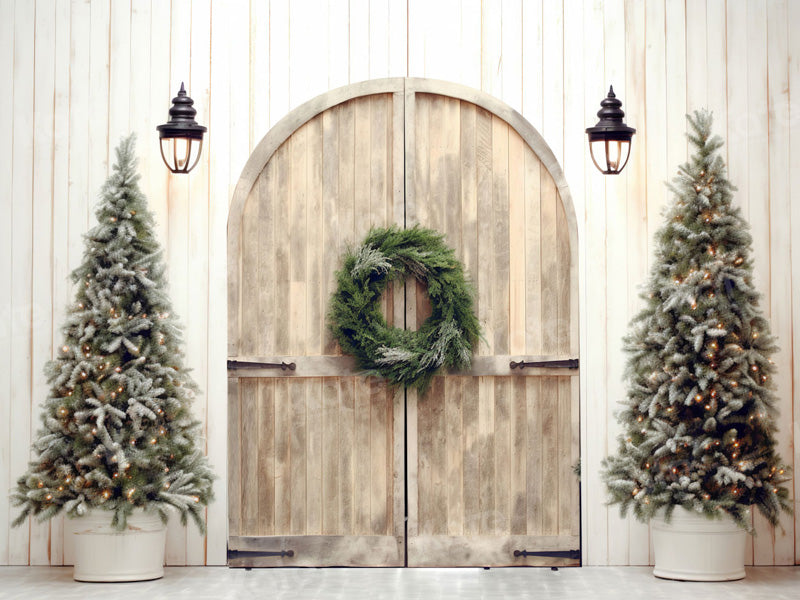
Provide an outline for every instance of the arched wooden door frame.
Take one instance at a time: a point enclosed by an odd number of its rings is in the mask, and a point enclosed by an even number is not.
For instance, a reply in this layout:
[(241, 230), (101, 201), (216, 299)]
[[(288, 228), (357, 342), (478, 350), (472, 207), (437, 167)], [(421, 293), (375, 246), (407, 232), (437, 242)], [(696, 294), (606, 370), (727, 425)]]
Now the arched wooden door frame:
[[(234, 192), (229, 214), (228, 230), (228, 355), (233, 358), (239, 357), (239, 339), (241, 328), (241, 276), (239, 259), (241, 252), (241, 226), (244, 207), (262, 171), (279, 148), (299, 128), (328, 109), (351, 100), (378, 94), (391, 94), (405, 109), (393, 112), (394, 130), (402, 132), (407, 123), (414, 123), (415, 94), (429, 94), (448, 97), (473, 104), (499, 118), (518, 134), (540, 161), (554, 183), (563, 208), (569, 235), (569, 280), (569, 302), (575, 314), (571, 320), (569, 357), (573, 358), (579, 355), (578, 319), (578, 255), (577, 222), (571, 197), (563, 172), (552, 151), (539, 133), (523, 116), (501, 101), (481, 91), (448, 82), (417, 78), (391, 78), (363, 82), (330, 91), (296, 108), (274, 126), (254, 149), (242, 172)], [(404, 136), (395, 136), (393, 149), (396, 155), (402, 157), (406, 166), (394, 174), (392, 183), (395, 200), (395, 222), (415, 224), (413, 186), (409, 184), (409, 166), (414, 164), (414, 143), (408, 144), (408, 138), (413, 132), (406, 131)], [(476, 357), (474, 375), (509, 375), (508, 356), (488, 357)], [(329, 362), (316, 361), (317, 375), (334, 374), (326, 371)], [(573, 405), (577, 411), (579, 385), (573, 387)], [(298, 564), (290, 561), (277, 560), (275, 565)], [(541, 369), (540, 375), (554, 374), (552, 369)], [(406, 205), (411, 207), (410, 214), (406, 213)], [(573, 441), (577, 447), (579, 435)], [(559, 546), (560, 551), (568, 548)]]

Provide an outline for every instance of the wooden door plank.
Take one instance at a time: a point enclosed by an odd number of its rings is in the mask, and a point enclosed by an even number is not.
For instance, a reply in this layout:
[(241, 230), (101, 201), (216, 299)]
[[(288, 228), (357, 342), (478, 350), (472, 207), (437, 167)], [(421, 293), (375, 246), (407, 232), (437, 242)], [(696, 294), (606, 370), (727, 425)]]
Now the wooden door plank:
[(241, 487), (242, 519), (241, 526), (244, 531), (256, 531), (258, 524), (258, 510), (259, 506), (258, 487), (259, 454), (251, 450), (259, 448), (258, 415), (259, 401), (258, 394), (259, 380), (253, 379), (240, 382), (240, 400), (242, 420), (241, 427), (241, 448), (246, 449), (241, 456)]
[(485, 343), (479, 344), (476, 355), (491, 355), (495, 353), (495, 327), (493, 315), (492, 293), (493, 267), (494, 245), (492, 219), (486, 216), (493, 215), (492, 198), (493, 189), (492, 160), (493, 149), (492, 116), (488, 111), (478, 108), (476, 123), (476, 150), (478, 213), (481, 217), (478, 221), (478, 255), (482, 257), (478, 265), (477, 292), (477, 313)]
[(510, 479), (509, 484), (510, 496), (510, 527), (509, 532), (513, 535), (522, 535), (527, 533), (527, 508), (528, 504), (526, 475), (527, 457), (530, 453), (527, 436), (528, 419), (526, 397), (526, 380), (519, 378), (511, 378), (509, 382), (510, 390), (510, 421), (511, 425), (510, 438), (511, 442), (510, 451)]
[(322, 117), (318, 115), (307, 123), (307, 165), (306, 182), (307, 186), (306, 209), (307, 213), (306, 226), (300, 231), (305, 231), (306, 255), (306, 316), (307, 322), (306, 345), (306, 353), (316, 355), (323, 353), (323, 337), (326, 329), (324, 308), (328, 298), (323, 296), (323, 281), (322, 264), (324, 255), (332, 251), (324, 245), (322, 210), (322, 160), (323, 142)]
[(275, 383), (274, 399), (275, 405), (275, 423), (274, 427), (275, 435), (275, 534), (289, 534), (291, 529), (292, 486), (291, 481), (291, 420), (289, 384), (288, 380), (278, 379)]
[(339, 513), (340, 532), (344, 534), (354, 534), (354, 512), (355, 508), (354, 487), (356, 483), (355, 474), (355, 465), (358, 458), (355, 448), (355, 377), (344, 377), (339, 380), (339, 435), (340, 441), (339, 464)]
[(446, 488), (446, 504), (447, 514), (445, 519), (447, 535), (462, 535), (464, 528), (464, 459), (465, 451), (464, 447), (463, 416), (463, 403), (464, 377), (451, 376), (453, 377), (441, 377), (444, 390), (444, 416), (446, 455), (445, 466)]
[(306, 476), (306, 535), (322, 534), (322, 513), (323, 507), (322, 474), (324, 454), (326, 450), (322, 443), (324, 434), (323, 425), (323, 379), (319, 378), (305, 379), (306, 387), (306, 463), (307, 467)]
[(558, 351), (558, 311), (557, 300), (558, 296), (557, 229), (557, 210), (558, 196), (554, 181), (549, 173), (541, 172), (541, 243), (540, 247), (541, 259), (542, 284), (541, 288), (542, 304), (541, 329), (542, 333), (542, 351), (546, 353)]
[(261, 379), (259, 383), (258, 398), (259, 403), (257, 419), (258, 435), (258, 472), (257, 479), (258, 501), (257, 530), (258, 535), (272, 535), (275, 531), (275, 403), (274, 395), (275, 381)]
[(429, 390), (421, 400), (423, 404), (427, 405), (429, 420), (425, 422), (425, 428), (430, 431), (430, 445), (428, 452), (430, 467), (430, 483), (427, 489), (420, 489), (420, 496), (427, 497), (429, 510), (427, 516), (428, 523), (426, 529), (434, 534), (445, 534), (447, 530), (447, 444), (446, 439), (444, 377), (434, 377)]
[(492, 310), (494, 345), (494, 352), (504, 354), (509, 352), (509, 223), (509, 126), (498, 117), (492, 117), (492, 198), (493, 210), (491, 214), (493, 223), (492, 270), (493, 303)]
[(389, 163), (391, 167), (390, 179), (391, 183), (391, 199), (392, 204), (391, 223), (404, 226), (406, 213), (405, 201), (406, 197), (405, 180), (405, 154), (404, 150), (405, 140), (405, 89), (394, 91), (391, 97), (391, 104), (390, 108), (392, 117), (390, 132), (391, 140), (391, 153)]
[(369, 116), (369, 159), (367, 172), (369, 176), (369, 222), (371, 227), (384, 227), (389, 221), (392, 207), (391, 188), (389, 181), (391, 162), (391, 134), (389, 130), (392, 124), (391, 113), (391, 95), (375, 95), (368, 98)]
[(391, 488), (388, 493), (392, 503), (392, 527), (390, 531), (401, 543), (402, 549), (405, 549), (406, 507), (406, 443), (405, 392), (397, 389), (391, 396), (393, 425), (392, 432), (392, 467), (390, 481)]
[(580, 481), (580, 474), (574, 472), (575, 466), (580, 467), (581, 456), (580, 451), (580, 389), (579, 380), (573, 378), (569, 380), (570, 426), (570, 467), (572, 472), (571, 487), (572, 511), (570, 516), (568, 532), (572, 535), (580, 535), (581, 531)]
[(271, 161), (265, 169), (257, 184), (258, 216), (257, 250), (258, 272), (257, 283), (258, 303), (249, 298), (248, 304), (257, 304), (257, 318), (256, 322), (246, 321), (247, 325), (244, 329), (253, 329), (258, 337), (256, 347), (260, 353), (268, 353), (273, 350), (273, 340), (275, 324), (279, 313), (276, 309), (275, 300), (275, 226), (276, 228), (274, 191), (275, 179), (275, 165)]
[(289, 301), (284, 310), (289, 315), (289, 347), (292, 354), (306, 355), (306, 351), (308, 327), (306, 309), (306, 300), (308, 288), (307, 279), (307, 254), (309, 242), (306, 231), (308, 211), (307, 205), (309, 192), (307, 179), (308, 159), (308, 125), (304, 125), (292, 135), (290, 153), (291, 166), (290, 177), (290, 212), (287, 224), (291, 231), (289, 238)]
[(429, 187), (425, 192), (428, 199), (427, 219), (420, 222), (425, 226), (444, 233), (446, 197), (447, 193), (446, 184), (447, 175), (446, 158), (446, 144), (449, 134), (443, 125), (445, 111), (444, 101), (441, 97), (424, 94), (424, 98), (429, 107), (428, 135)]
[(527, 420), (526, 485), (527, 508), (526, 513), (526, 529), (529, 535), (537, 536), (543, 534), (543, 504), (544, 500), (543, 487), (543, 455), (544, 445), (542, 427), (542, 378), (525, 378)]
[(479, 449), (480, 455), (478, 484), (480, 496), (480, 534), (494, 534), (496, 527), (494, 476), (495, 463), (494, 426), (494, 392), (493, 377), (480, 377), (479, 382)]
[[(322, 170), (321, 193), (321, 218), (323, 230), (320, 249), (321, 257), (321, 290), (323, 306), (327, 307), (329, 301), (336, 288), (335, 272), (339, 267), (339, 263), (343, 248), (341, 244), (339, 200), (339, 146), (340, 142), (339, 125), (341, 106), (336, 106), (322, 114)], [(335, 353), (337, 345), (332, 334), (325, 324), (326, 308), (322, 313), (322, 354), (330, 355)]]
[(521, 137), (513, 129), (509, 132), (508, 145), (508, 208), (509, 238), (508, 254), (509, 268), (509, 316), (508, 326), (509, 332), (508, 351), (512, 354), (525, 352), (526, 332), (526, 269), (525, 264), (526, 254), (525, 250), (526, 234), (525, 179), (525, 146)]
[(371, 115), (369, 97), (353, 100), (354, 130), (354, 212), (355, 224), (354, 241), (359, 242), (365, 237), (371, 227), (370, 204), (371, 180), (371, 125), (370, 121)]
[(241, 462), (240, 423), (241, 415), (240, 410), (239, 383), (238, 379), (228, 379), (228, 386), (228, 499), (228, 530), (230, 536), (239, 535), (244, 531), (241, 525)]
[(370, 382), (368, 378), (360, 377), (355, 379), (355, 387), (354, 410), (355, 414), (354, 449), (355, 474), (353, 491), (354, 509), (354, 532), (359, 535), (372, 535), (370, 519), (371, 496), (369, 483), (370, 479), (371, 454), (370, 439)]
[(238, 312), (240, 320), (238, 335), (239, 343), (239, 351), (245, 354), (258, 354), (258, 345), (257, 326), (252, 326), (258, 323), (259, 302), (247, 301), (258, 296), (259, 272), (259, 246), (258, 242), (260, 222), (259, 218), (259, 205), (258, 190), (254, 190), (245, 205), (242, 216), (241, 233), (242, 237), (241, 258), (241, 293), (240, 298), (241, 304)]
[(559, 500), (558, 493), (559, 476), (558, 433), (558, 382), (556, 377), (543, 377), (541, 384), (542, 422), (542, 438), (543, 442), (542, 463), (542, 487), (543, 491), (542, 506), (542, 535), (556, 535), (558, 531)]
[(339, 481), (342, 475), (340, 471), (340, 423), (339, 388), (337, 379), (333, 377), (325, 377), (322, 383), (322, 422), (323, 434), (322, 445), (324, 455), (322, 473), (322, 535), (332, 535), (340, 532), (340, 506)]
[(573, 334), (572, 325), (578, 320), (572, 318), (571, 301), (571, 292), (573, 288), (571, 275), (571, 264), (569, 230), (563, 205), (559, 197), (556, 206), (556, 231), (557, 239), (555, 248), (557, 269), (557, 294), (555, 298), (558, 312), (556, 330), (557, 341), (556, 346), (558, 353), (568, 353), (572, 350)]
[(462, 402), (463, 442), (464, 451), (462, 473), (464, 522), (463, 535), (476, 535), (480, 532), (481, 518), (481, 512), (479, 486), (475, 484), (480, 481), (479, 420), (479, 379), (475, 377), (464, 377), (463, 381)]
[(494, 433), (495, 455), (494, 477), (495, 499), (495, 529), (498, 534), (506, 534), (510, 531), (511, 513), (511, 435), (509, 378), (498, 378), (493, 378), (494, 390)]
[(413, 463), (416, 467), (413, 474), (416, 489), (412, 497), (409, 485), (409, 495), (411, 506), (416, 508), (418, 535), (434, 535), (433, 527), (432, 508), (433, 499), (429, 491), (432, 487), (432, 468), (431, 459), (433, 452), (433, 442), (434, 430), (432, 426), (433, 403), (426, 401), (429, 394), (420, 397), (416, 407), (416, 448), (417, 460)]
[(427, 227), (431, 221), (430, 214), (432, 201), (430, 196), (431, 192), (431, 156), (432, 146), (430, 139), (431, 100), (429, 95), (421, 94), (412, 95), (414, 121), (410, 128), (414, 131), (413, 144), (413, 163), (414, 167), (410, 175), (413, 180), (413, 209), (412, 214), (413, 220), (407, 217), (407, 226), (419, 224)]
[(305, 380), (289, 380), (288, 384), (289, 404), (289, 431), (290, 471), (288, 480), (291, 487), (290, 518), (290, 533), (294, 535), (301, 535), (306, 533), (307, 518), (307, 443), (308, 436), (307, 427), (307, 415), (306, 384)]
[(440, 99), (442, 103), (442, 120), (439, 126), (446, 134), (443, 141), (443, 150), (442, 175), (444, 185), (442, 199), (442, 216), (439, 227), (446, 236), (447, 244), (454, 249), (456, 257), (461, 260), (463, 255), (462, 246), (462, 218), (461, 187), (462, 175), (459, 155), (460, 133), (460, 101), (454, 98), (444, 97)]
[(348, 243), (354, 243), (358, 241), (356, 236), (355, 179), (355, 101), (350, 101), (341, 105), (339, 116), (339, 142), (338, 159), (339, 165), (338, 174), (339, 178), (338, 203), (340, 229), (339, 246), (340, 255)]
[(275, 267), (274, 309), (283, 317), (275, 319), (274, 344), (274, 353), (280, 355), (291, 354), (290, 327), (290, 319), (286, 318), (292, 298), (290, 292), (290, 237), (291, 233), (290, 206), (290, 143), (288, 142), (277, 149), (270, 162), (274, 164), (275, 173), (271, 199), (275, 206), (276, 216), (274, 255)]
[(575, 523), (577, 491), (576, 486), (576, 477), (572, 470), (577, 458), (572, 455), (572, 435), (573, 425), (571, 411), (572, 400), (570, 378), (557, 377), (558, 395), (557, 421), (558, 473), (558, 534), (571, 533)]
[(473, 103), (460, 102), (460, 122), (459, 127), (460, 139), (461, 199), (461, 260), (469, 280), (474, 283), (478, 281), (478, 204), (477, 181), (476, 134), (476, 108)]
[(389, 526), (391, 515), (387, 509), (391, 507), (391, 457), (389, 451), (391, 443), (389, 437), (392, 431), (387, 403), (388, 397), (385, 383), (376, 378), (369, 378), (369, 416), (370, 420), (369, 433), (369, 459), (370, 475), (369, 480), (370, 533), (375, 535), (387, 534), (391, 532)]
[(406, 393), (406, 420), (407, 424), (406, 441), (406, 449), (407, 453), (406, 462), (408, 466), (406, 477), (406, 495), (408, 499), (407, 509), (407, 535), (409, 540), (415, 536), (419, 535), (420, 514), (419, 485), (420, 469), (419, 408), (418, 395), (416, 389), (408, 389)]
[(542, 353), (542, 276), (541, 253), (541, 174), (542, 168), (539, 160), (530, 148), (526, 148), (524, 153), (525, 201), (525, 301), (525, 351), (530, 354), (537, 354)]

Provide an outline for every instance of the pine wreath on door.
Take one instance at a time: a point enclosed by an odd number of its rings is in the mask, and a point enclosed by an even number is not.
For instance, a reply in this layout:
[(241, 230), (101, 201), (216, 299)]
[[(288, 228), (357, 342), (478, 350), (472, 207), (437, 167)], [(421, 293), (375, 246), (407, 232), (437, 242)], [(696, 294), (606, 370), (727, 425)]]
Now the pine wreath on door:
[[(576, 564), (558, 555), (579, 548), (577, 480), (570, 471), (578, 456), (577, 372), (539, 368), (510, 371), (509, 360), (577, 357), (577, 317), (574, 221), (550, 170), (508, 122), (520, 116), (478, 92), (427, 80), (391, 79), (364, 83), (333, 91), (299, 108), (272, 129), (252, 154), (235, 191), (229, 223), (229, 565), (243, 566)], [(370, 227), (396, 224), (429, 226), (443, 232), (475, 282), (479, 315), (486, 335), (470, 375), (438, 377), (426, 397), (390, 391), (377, 380), (356, 375), (350, 359), (340, 355), (325, 326), (326, 303), (334, 288), (333, 275), (345, 245), (359, 243)], [(391, 324), (414, 327), (425, 318), (426, 296), (423, 288), (386, 292), (383, 308)], [(538, 550), (557, 557), (528, 556)], [(541, 140), (531, 129), (525, 139)]]

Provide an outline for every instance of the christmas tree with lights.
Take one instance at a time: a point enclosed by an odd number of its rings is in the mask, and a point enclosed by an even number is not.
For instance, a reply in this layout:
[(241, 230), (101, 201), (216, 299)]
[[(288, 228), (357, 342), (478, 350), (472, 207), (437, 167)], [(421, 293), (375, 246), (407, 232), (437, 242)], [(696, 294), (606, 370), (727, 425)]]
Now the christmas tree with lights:
[(726, 177), (724, 161), (718, 153), (722, 140), (711, 136), (711, 114), (697, 111), (689, 120), (689, 139), (696, 152), (681, 168), (671, 187), (676, 200), (665, 212), (665, 223), (657, 234), (655, 258), (642, 298), (647, 305), (632, 321), (626, 341), (628, 392), (619, 418), (623, 426), (618, 452), (604, 461), (603, 475), (613, 503), (619, 503), (623, 516), (630, 508), (638, 519), (646, 521), (663, 508), (668, 519), (676, 505), (713, 518), (727, 513), (742, 527), (749, 528), (748, 507), (755, 504), (770, 523), (776, 524), (781, 510), (789, 511), (788, 471), (775, 449), (776, 418), (772, 354), (778, 350), (768, 324), (758, 306), (759, 295), (753, 286), (750, 229), (732, 202), (734, 188)]
[(154, 236), (154, 219), (139, 188), (131, 135), (117, 149), (117, 163), (102, 190), (96, 214), (99, 223), (86, 235), (83, 262), (71, 275), (78, 290), (63, 327), (64, 341), (56, 359), (45, 365), (50, 391), (43, 405), (42, 426), (33, 445), (35, 457), (11, 494), (13, 503), (23, 508), (14, 525), (22, 524), (30, 514), (44, 521), (64, 510), (74, 518), (94, 509), (113, 511), (112, 525), (124, 530), (129, 514), (138, 507), (157, 512), (166, 523), (169, 508), (177, 509), (184, 525), (189, 515), (204, 532), (203, 508), (212, 498), (212, 472), (198, 444), (200, 425), (190, 410), (197, 388), (183, 364), (181, 331), (166, 293), (165, 265), (159, 245)]

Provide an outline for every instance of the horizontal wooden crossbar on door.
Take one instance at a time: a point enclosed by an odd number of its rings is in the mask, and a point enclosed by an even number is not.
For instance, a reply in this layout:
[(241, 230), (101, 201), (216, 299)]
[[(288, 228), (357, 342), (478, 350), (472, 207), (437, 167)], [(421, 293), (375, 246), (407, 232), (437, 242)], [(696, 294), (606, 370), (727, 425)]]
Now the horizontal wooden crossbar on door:
[[(352, 357), (330, 355), (326, 356), (297, 356), (257, 357), (253, 356), (228, 358), (228, 377), (246, 378), (279, 377), (327, 377), (349, 375), (356, 375), (360, 373)], [(578, 358), (562, 355), (542, 355), (521, 357), (517, 355), (496, 355), (494, 356), (473, 356), (471, 369), (467, 371), (445, 373), (450, 375), (467, 376), (568, 376), (575, 377), (579, 375)]]

